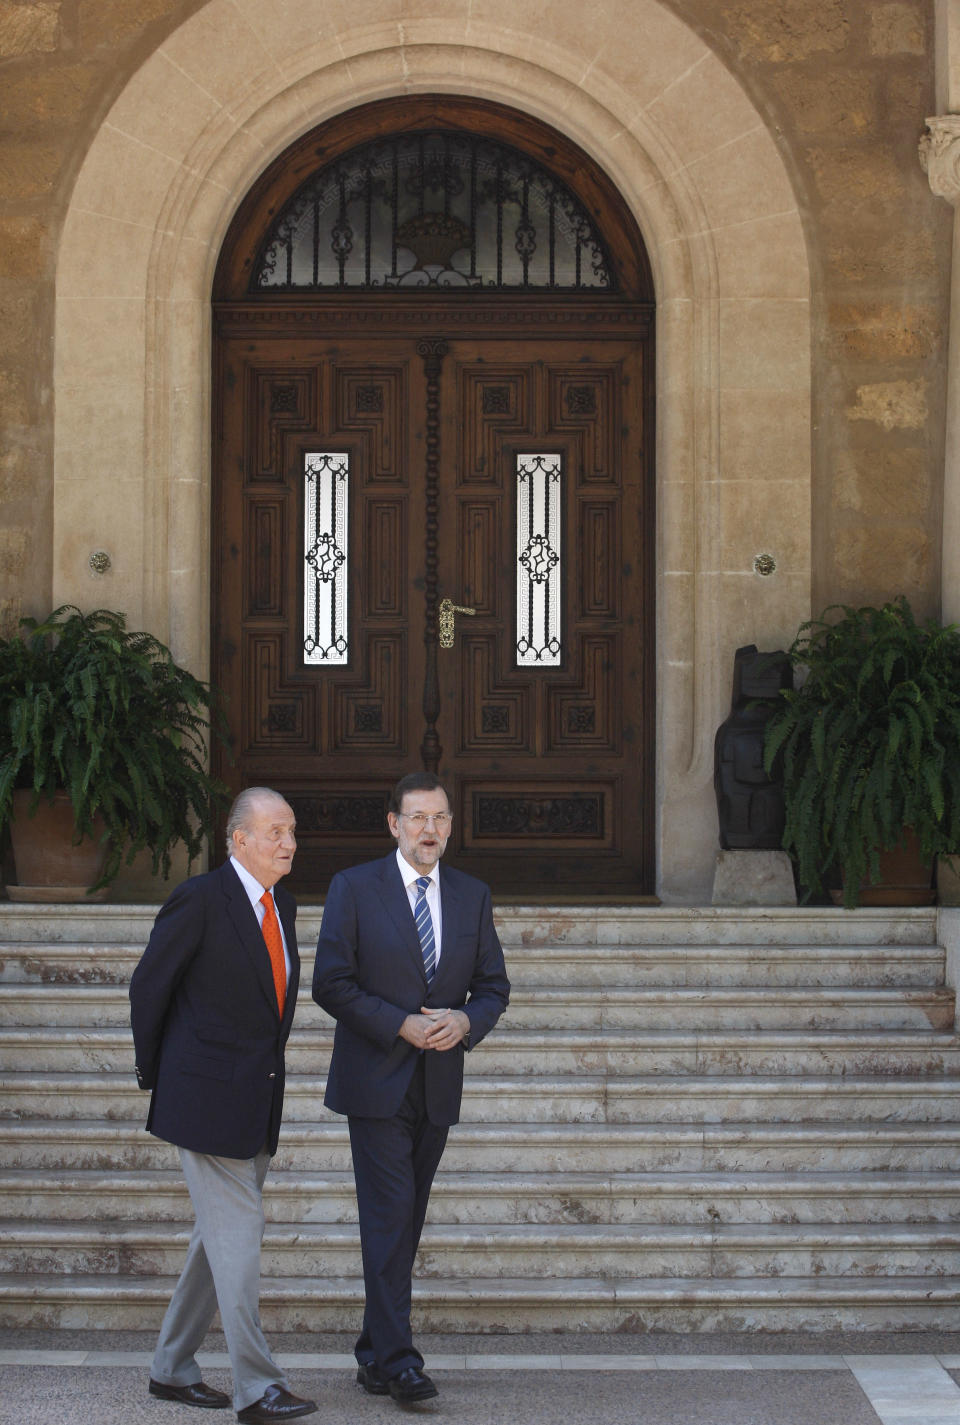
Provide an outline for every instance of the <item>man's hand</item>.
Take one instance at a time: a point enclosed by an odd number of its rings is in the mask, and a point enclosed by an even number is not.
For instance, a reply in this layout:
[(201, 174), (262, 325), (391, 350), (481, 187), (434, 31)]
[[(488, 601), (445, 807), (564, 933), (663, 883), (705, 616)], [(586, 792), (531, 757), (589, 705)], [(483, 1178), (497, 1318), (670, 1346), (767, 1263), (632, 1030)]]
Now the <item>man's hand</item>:
[(459, 1010), (423, 1008), (419, 1014), (408, 1015), (399, 1029), (399, 1036), (418, 1049), (449, 1050), (462, 1041), (470, 1033), (470, 1021), (466, 1014)]
[(468, 1016), (460, 1010), (422, 1008), (420, 1016), (427, 1017), (430, 1022), (430, 1027), (427, 1033), (425, 1047), (442, 1051), (449, 1050), (466, 1038), (470, 1031), (471, 1026)]
[(418, 1049), (426, 1049), (427, 1045), (427, 1035), (432, 1026), (432, 1020), (425, 1014), (409, 1014), (402, 1024), (398, 1032), (399, 1036)]

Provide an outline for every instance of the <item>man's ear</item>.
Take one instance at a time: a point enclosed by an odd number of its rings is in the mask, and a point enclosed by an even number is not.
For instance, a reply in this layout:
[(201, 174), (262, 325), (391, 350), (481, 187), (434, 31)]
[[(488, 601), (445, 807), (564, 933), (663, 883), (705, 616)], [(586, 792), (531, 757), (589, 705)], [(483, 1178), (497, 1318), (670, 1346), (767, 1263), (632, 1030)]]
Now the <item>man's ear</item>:
[(399, 833), (400, 829), (398, 816), (394, 812), (389, 812), (387, 818), (389, 830), (395, 839), (399, 839)]

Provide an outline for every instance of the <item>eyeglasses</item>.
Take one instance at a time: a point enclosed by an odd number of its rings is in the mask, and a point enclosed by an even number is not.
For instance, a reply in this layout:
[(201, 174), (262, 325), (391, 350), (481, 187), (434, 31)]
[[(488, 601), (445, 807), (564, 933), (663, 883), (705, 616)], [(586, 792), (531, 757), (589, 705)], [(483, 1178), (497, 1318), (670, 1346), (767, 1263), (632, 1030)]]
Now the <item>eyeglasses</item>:
[(420, 813), (407, 814), (402, 812), (398, 814), (411, 822), (414, 828), (419, 831), (425, 828), (429, 823), (433, 822), (435, 828), (439, 833), (449, 829), (452, 822), (452, 815), (448, 813), (428, 814)]

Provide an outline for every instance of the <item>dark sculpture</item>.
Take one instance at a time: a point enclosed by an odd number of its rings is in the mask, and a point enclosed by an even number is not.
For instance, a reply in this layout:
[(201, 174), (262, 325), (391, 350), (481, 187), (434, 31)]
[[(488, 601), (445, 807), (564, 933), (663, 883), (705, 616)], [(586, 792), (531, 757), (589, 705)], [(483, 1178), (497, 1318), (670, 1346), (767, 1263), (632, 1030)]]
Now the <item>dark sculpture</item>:
[(767, 775), (763, 763), (765, 728), (778, 705), (780, 690), (792, 687), (792, 667), (786, 652), (759, 653), (755, 644), (739, 648), (735, 654), (731, 713), (718, 729), (715, 740), (715, 787), (722, 849), (780, 849), (785, 817), (782, 782)]

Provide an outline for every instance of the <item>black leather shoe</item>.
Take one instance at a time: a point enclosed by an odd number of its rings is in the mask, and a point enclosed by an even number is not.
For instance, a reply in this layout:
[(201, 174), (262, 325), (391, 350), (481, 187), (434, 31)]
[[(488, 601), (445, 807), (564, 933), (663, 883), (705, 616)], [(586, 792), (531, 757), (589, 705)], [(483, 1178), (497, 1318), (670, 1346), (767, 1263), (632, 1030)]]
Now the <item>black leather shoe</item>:
[(161, 1383), (151, 1378), (148, 1387), (150, 1394), (161, 1399), (172, 1400), (190, 1406), (215, 1409), (227, 1407), (230, 1403), (230, 1397), (224, 1393), (201, 1382), (180, 1386)]
[(376, 1396), (385, 1396), (390, 1393), (388, 1382), (375, 1362), (358, 1363), (356, 1381), (367, 1393)]
[(237, 1412), (237, 1420), (245, 1425), (271, 1425), (271, 1422), (282, 1422), (315, 1412), (318, 1408), (314, 1401), (297, 1397), (280, 1385), (274, 1384), (267, 1388), (260, 1400)]
[(438, 1390), (430, 1378), (419, 1368), (412, 1366), (406, 1368), (395, 1377), (389, 1378), (387, 1383), (390, 1394), (394, 1400), (401, 1404), (410, 1404), (434, 1398), (438, 1395)]

